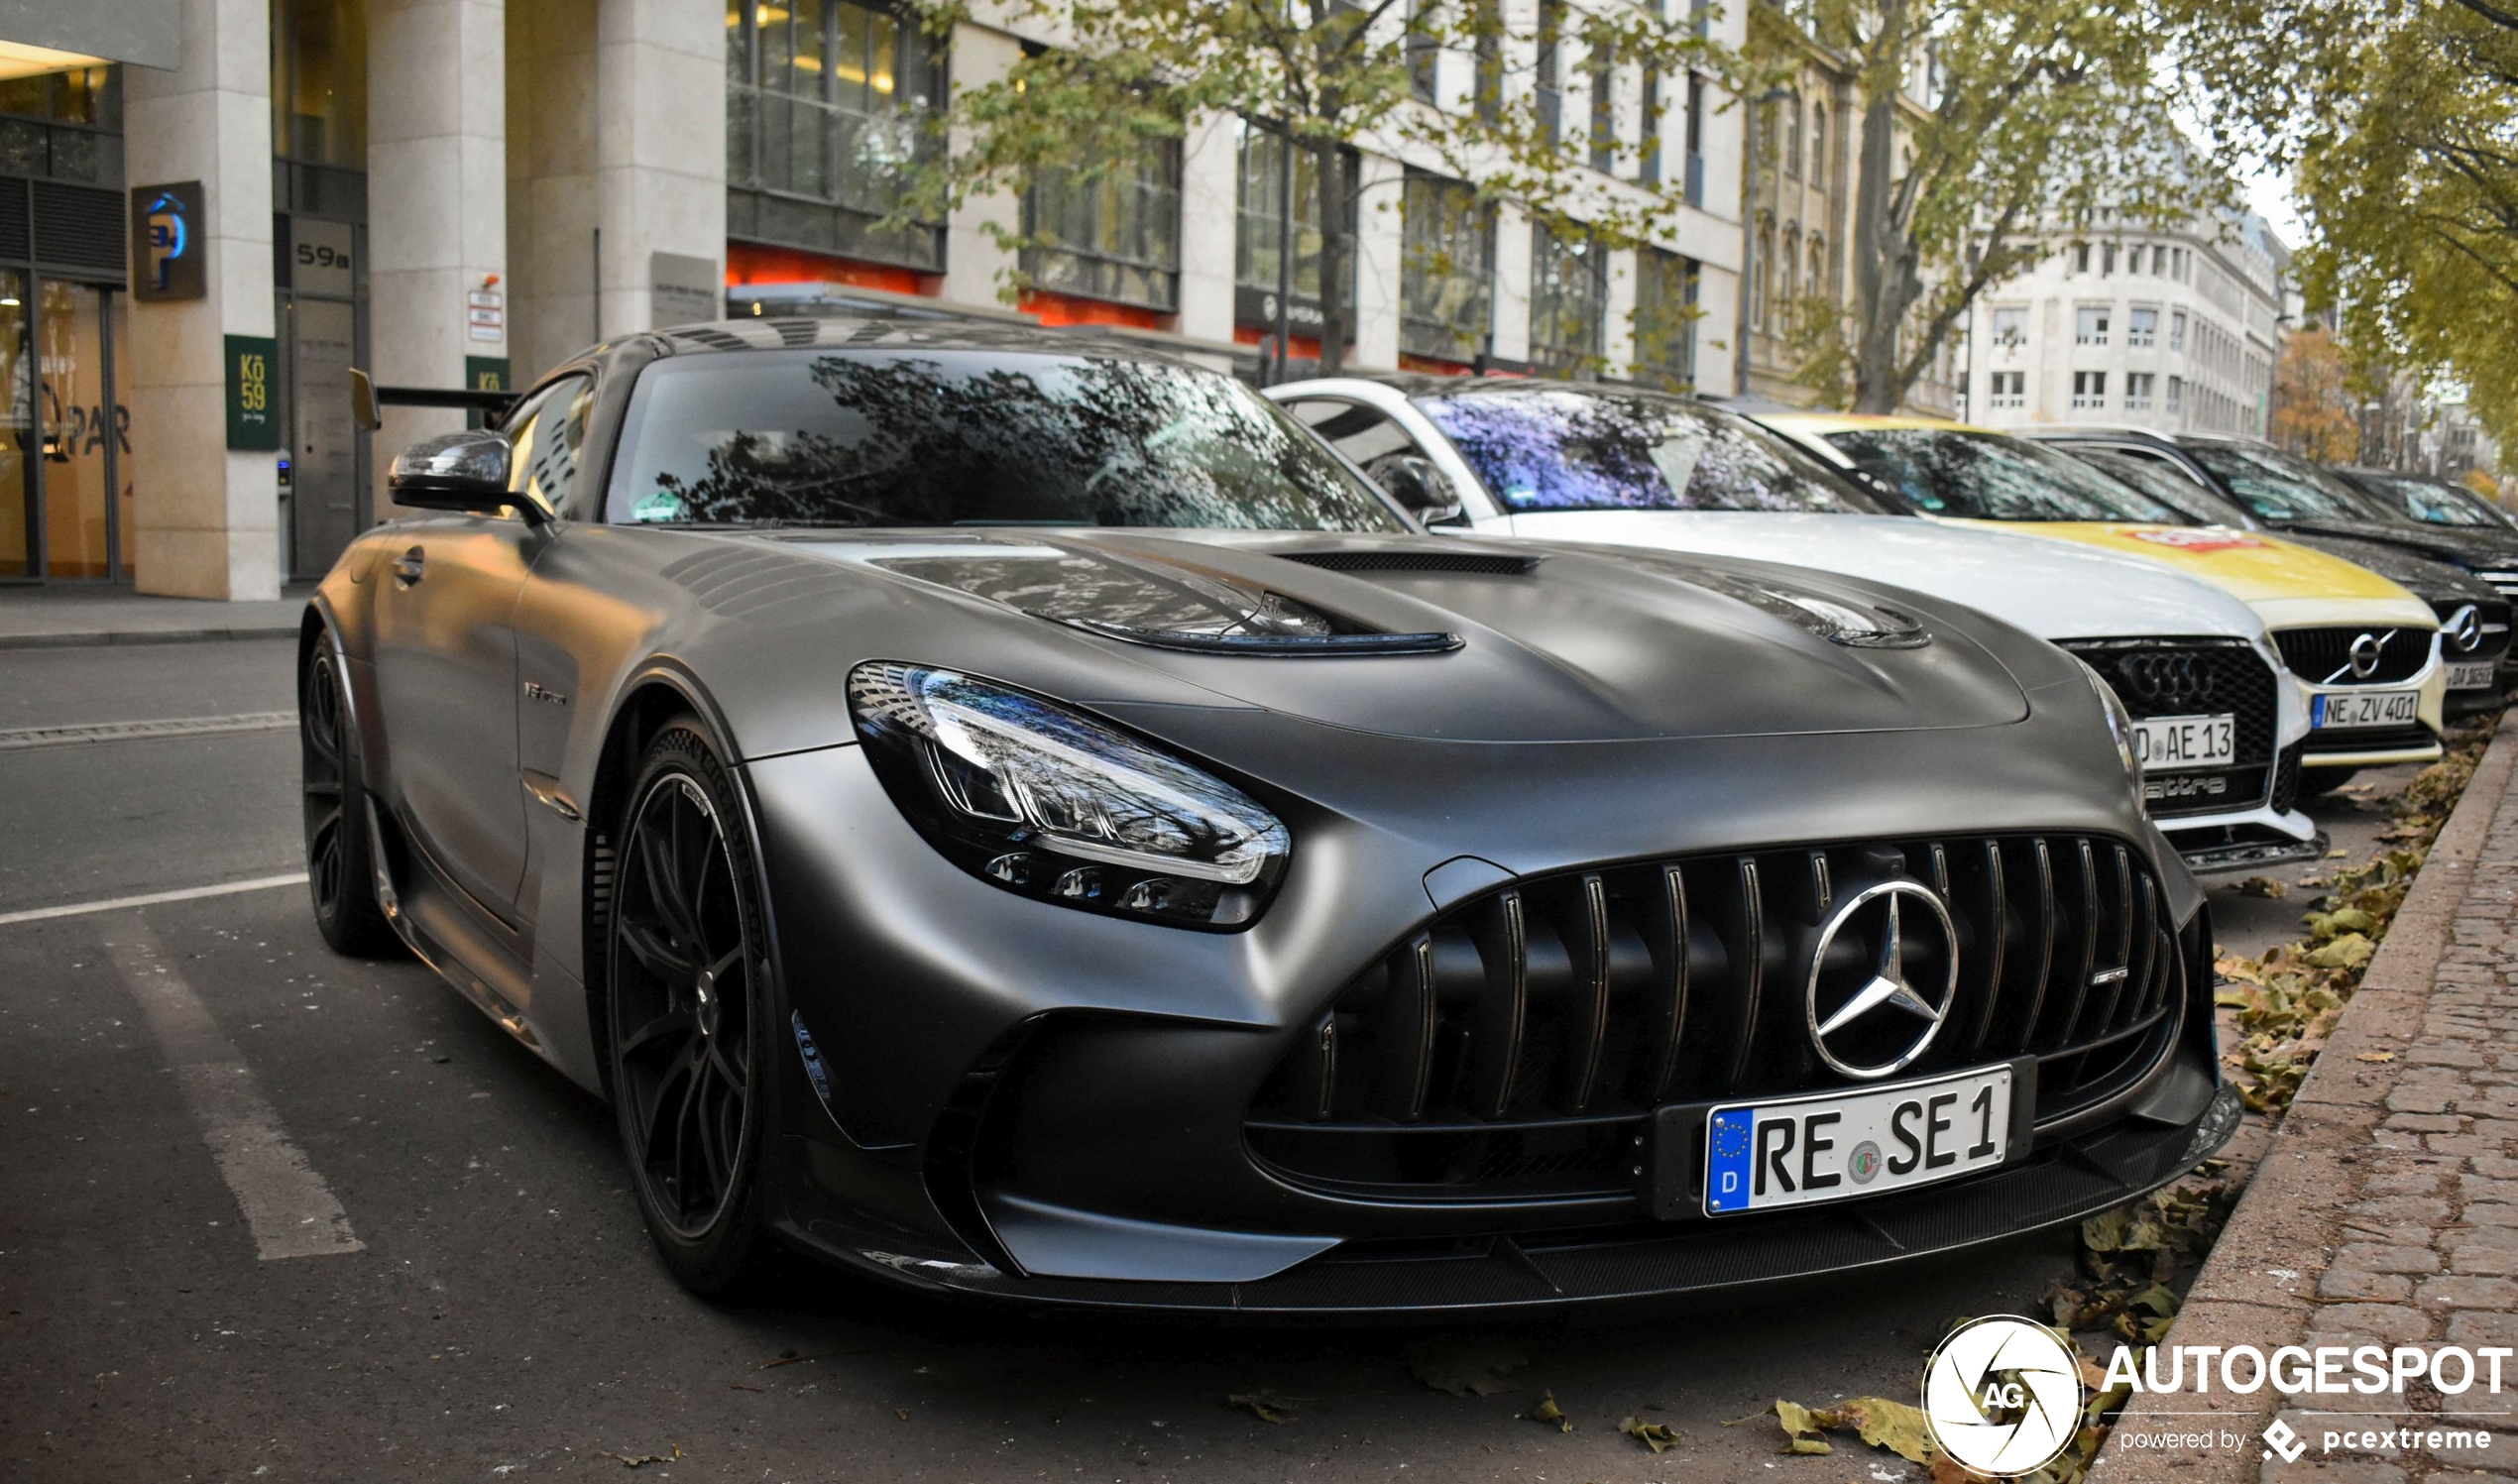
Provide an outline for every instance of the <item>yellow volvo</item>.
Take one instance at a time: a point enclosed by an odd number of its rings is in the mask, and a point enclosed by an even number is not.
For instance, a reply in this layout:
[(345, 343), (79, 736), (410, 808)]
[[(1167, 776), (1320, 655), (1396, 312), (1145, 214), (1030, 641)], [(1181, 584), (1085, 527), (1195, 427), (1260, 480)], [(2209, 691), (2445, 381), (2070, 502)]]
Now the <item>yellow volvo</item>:
[[(2438, 598), (2456, 610), (2448, 615), (2402, 584), (2356, 563), (2277, 536), (2204, 522), (2061, 451), (1985, 428), (1925, 417), (1776, 412), (1758, 419), (1814, 451), (1861, 472), (1879, 490), (1921, 516), (2066, 539), (2154, 562), (2219, 586), (2258, 611), (2303, 693), (2313, 727), (2302, 756), (2310, 792), (2333, 788), (2359, 767), (2435, 759), (2451, 679), (2490, 688), (2495, 657), (2509, 642), (2507, 607), (2460, 590)], [(2456, 620), (2465, 649), (2442, 656), (2442, 619)]]

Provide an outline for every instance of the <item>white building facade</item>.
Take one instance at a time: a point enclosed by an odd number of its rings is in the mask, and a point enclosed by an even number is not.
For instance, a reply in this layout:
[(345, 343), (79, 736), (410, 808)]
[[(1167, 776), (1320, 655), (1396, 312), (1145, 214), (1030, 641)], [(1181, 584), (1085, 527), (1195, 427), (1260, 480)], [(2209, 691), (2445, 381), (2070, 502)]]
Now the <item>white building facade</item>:
[(1990, 289), (1971, 311), (1963, 417), (2000, 429), (2078, 422), (2262, 436), (2267, 428), (2274, 365), (2279, 353), (2288, 253), (2261, 217), (2231, 218), (2225, 232), (2200, 223), (2186, 232), (2103, 231), (2062, 242), (2031, 272)]

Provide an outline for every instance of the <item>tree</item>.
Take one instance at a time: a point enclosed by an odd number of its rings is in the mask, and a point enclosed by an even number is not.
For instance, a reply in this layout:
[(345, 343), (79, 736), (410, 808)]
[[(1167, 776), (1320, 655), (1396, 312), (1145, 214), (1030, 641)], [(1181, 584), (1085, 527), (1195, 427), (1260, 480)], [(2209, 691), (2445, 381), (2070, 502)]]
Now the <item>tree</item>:
[(2269, 432), (2273, 441), (2284, 449), (2320, 463), (2350, 463), (2357, 454), (2359, 439), (2355, 412), (2360, 400), (2351, 393), (2346, 359), (2330, 331), (2321, 326), (2304, 329), (2288, 337), (2276, 365)]
[[(960, 87), (947, 120), (955, 144), (922, 171), (907, 212), (933, 220), (973, 194), (1020, 193), (1047, 177), (1070, 189), (1094, 187), (1150, 146), (1180, 140), (1203, 120), (1232, 115), (1280, 131), (1308, 161), (1319, 237), (1323, 373), (1337, 369), (1351, 328), (1344, 292), (1348, 248), (1340, 227), (1363, 206), (1356, 152), (1412, 153), (1476, 185), (1482, 208), (1509, 203), (1549, 229), (1579, 233), (1601, 250), (1643, 244), (1683, 197), (1683, 171), (1659, 171), (1665, 183), (1612, 182), (1594, 170), (1581, 122), (1562, 118), (1559, 80), (1576, 64), (1609, 71), (1631, 90), (1650, 72), (1669, 77), (1725, 67), (1727, 58), (1669, 7), (1615, 3), (1598, 14), (1572, 14), (1560, 0), (999, 0), (992, 21), (1057, 38), (1059, 45), (1028, 51), (1005, 74)], [(1447, 52), (1474, 58), (1475, 87), (1460, 96), (1426, 102), (1433, 57)], [(925, 19), (938, 32), (963, 17), (963, 0), (936, 0)], [(988, 227), (1005, 248), (1045, 245), (1042, 231)], [(1631, 178), (1641, 147), (1620, 143), (1608, 156)]]
[(1854, 303), (1836, 332), (1846, 343), (1830, 363), (1847, 379), (1856, 410), (1893, 411), (1933, 364), (1978, 297), (2075, 237), (2114, 228), (2180, 223), (2221, 204), (2226, 188), (2216, 176), (2190, 169), (2168, 100), (2151, 75), (2158, 38), (2143, 9), (2117, 0), (1808, 0), (1805, 15), (1813, 38), (1850, 61), (1856, 75), (1860, 116), (1853, 224)]
[(2217, 0), (2165, 0), (2178, 41), (2178, 65), (2205, 104), (2216, 150), (2236, 170), (2290, 170), (2312, 239), (2299, 263), (2310, 299), (2335, 305), (2345, 337), (2425, 382), (2442, 373), (2470, 387), (2474, 411), (2497, 440), (2518, 436), (2518, 11), (2495, 0), (2261, 0), (2242, 8)]

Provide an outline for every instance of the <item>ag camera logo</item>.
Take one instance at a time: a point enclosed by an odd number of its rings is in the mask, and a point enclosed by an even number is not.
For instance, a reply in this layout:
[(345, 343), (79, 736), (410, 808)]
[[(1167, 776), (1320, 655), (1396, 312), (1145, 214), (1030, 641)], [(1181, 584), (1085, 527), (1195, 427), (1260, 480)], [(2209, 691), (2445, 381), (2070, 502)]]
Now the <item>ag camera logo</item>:
[(2051, 1329), (2019, 1316), (1996, 1315), (1973, 1320), (1952, 1332), (1933, 1353), (1923, 1385), (1922, 1408), (1936, 1442), (1947, 1455), (1978, 1473), (2011, 1477), (2036, 1470), (2060, 1455), (2078, 1431), (2083, 1399), (2077, 1358)]

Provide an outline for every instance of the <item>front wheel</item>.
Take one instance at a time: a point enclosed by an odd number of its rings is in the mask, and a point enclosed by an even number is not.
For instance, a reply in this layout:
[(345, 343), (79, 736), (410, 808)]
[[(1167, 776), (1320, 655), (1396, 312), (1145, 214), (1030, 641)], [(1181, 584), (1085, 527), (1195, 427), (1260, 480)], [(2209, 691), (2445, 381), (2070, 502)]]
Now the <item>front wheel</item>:
[(691, 721), (669, 724), (649, 746), (617, 833), (619, 866), (605, 935), (610, 1067), (618, 1123), (647, 1227), (665, 1263), (685, 1286), (703, 1295), (726, 1294), (748, 1275), (769, 1246), (760, 1178), (766, 1032), (766, 965), (749, 847), (737, 794), (713, 747)]
[(327, 644), (317, 641), (307, 656), (300, 689), (301, 778), (302, 818), (310, 895), (318, 930), (331, 949), (350, 957), (377, 958), (399, 950), (400, 943), (377, 901), (372, 839), (357, 748), (339, 669)]

